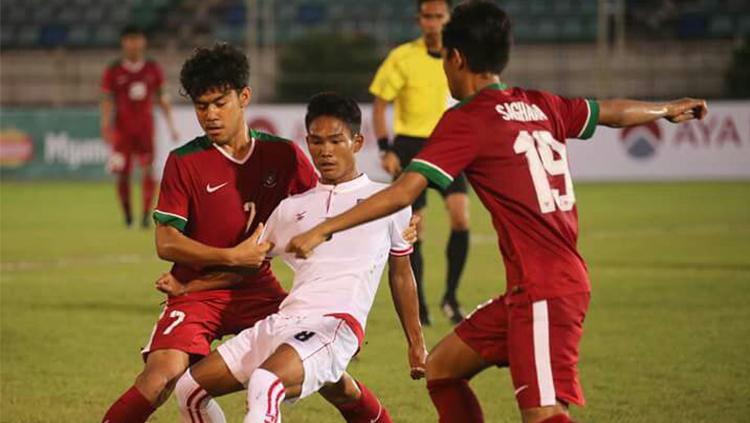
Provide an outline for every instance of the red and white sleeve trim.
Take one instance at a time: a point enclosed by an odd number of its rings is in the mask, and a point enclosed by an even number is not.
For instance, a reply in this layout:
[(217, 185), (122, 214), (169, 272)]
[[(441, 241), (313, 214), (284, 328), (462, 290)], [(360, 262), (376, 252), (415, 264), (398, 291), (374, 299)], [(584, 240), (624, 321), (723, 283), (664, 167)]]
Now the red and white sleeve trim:
[(413, 246), (410, 246), (410, 247), (406, 249), (400, 250), (391, 249), (390, 251), (390, 255), (395, 256), (403, 256), (410, 255), (413, 251)]

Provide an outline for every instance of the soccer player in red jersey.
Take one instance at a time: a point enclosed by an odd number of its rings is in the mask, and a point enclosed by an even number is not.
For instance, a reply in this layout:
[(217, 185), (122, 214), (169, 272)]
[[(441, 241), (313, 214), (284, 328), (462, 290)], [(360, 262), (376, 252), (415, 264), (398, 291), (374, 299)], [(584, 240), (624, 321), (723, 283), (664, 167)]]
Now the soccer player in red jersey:
[[(265, 221), (280, 201), (290, 195), (305, 191), (317, 185), (317, 175), (302, 151), (293, 142), (248, 128), (244, 112), (250, 101), (249, 66), (243, 52), (225, 44), (218, 44), (212, 48), (198, 49), (183, 65), (180, 78), (184, 93), (193, 101), (197, 118), (205, 134), (173, 151), (166, 162), (158, 206), (155, 211), (157, 252), (160, 258), (175, 263), (171, 271), (178, 281), (206, 279), (211, 289), (169, 297), (147, 344), (142, 351), (145, 365), (135, 382), (111, 407), (102, 419), (102, 423), (142, 423), (169, 397), (176, 382), (189, 365), (209, 353), (211, 342), (225, 335), (238, 333), (275, 312), (286, 295), (265, 259), (270, 244), (257, 242)], [(363, 385), (346, 375), (332, 389), (321, 393), (330, 402), (334, 404), (349, 422), (367, 421), (381, 411), (380, 401)], [(213, 403), (207, 405), (196, 421), (224, 421), (220, 408)], [(235, 278), (227, 278), (227, 273), (233, 273)], [(387, 423), (389, 419), (376, 420)]]
[(122, 58), (108, 66), (103, 75), (101, 86), (104, 96), (101, 105), (101, 129), (103, 137), (113, 149), (108, 166), (109, 170), (117, 176), (117, 191), (127, 226), (131, 226), (133, 219), (130, 198), (130, 173), (135, 160), (140, 167), (142, 174), (142, 191), (143, 211), (141, 224), (145, 229), (149, 224), (153, 197), (156, 184), (152, 169), (154, 153), (154, 128), (153, 105), (155, 99), (164, 113), (173, 141), (177, 142), (178, 136), (173, 120), (168, 96), (164, 89), (164, 78), (160, 66), (154, 61), (145, 57), (146, 37), (142, 30), (134, 26), (126, 26), (121, 33)]
[(443, 63), (452, 95), (461, 102), (444, 114), (424, 148), (394, 184), (345, 213), (328, 220), (290, 241), (287, 248), (303, 258), (332, 234), (381, 217), (410, 204), (431, 183), (444, 188), (463, 171), (492, 217), (506, 269), (507, 286), (505, 294), (480, 306), (437, 345), (430, 354), (427, 365), (428, 390), (442, 422), (482, 422), (484, 415), (467, 381), (489, 366), (509, 366), (523, 422), (569, 423), (568, 404), (584, 404), (577, 372), (578, 350), (591, 289), (586, 266), (577, 249), (578, 224), (575, 198), (566, 156), (566, 139), (591, 137), (597, 124), (614, 127), (639, 125), (663, 118), (674, 123), (703, 118), (707, 112), (705, 100), (685, 99), (662, 103), (616, 100), (567, 99), (550, 93), (507, 87), (499, 78), (507, 63), (511, 44), (510, 22), (506, 14), (491, 2), (475, 1), (457, 6), (443, 32)]

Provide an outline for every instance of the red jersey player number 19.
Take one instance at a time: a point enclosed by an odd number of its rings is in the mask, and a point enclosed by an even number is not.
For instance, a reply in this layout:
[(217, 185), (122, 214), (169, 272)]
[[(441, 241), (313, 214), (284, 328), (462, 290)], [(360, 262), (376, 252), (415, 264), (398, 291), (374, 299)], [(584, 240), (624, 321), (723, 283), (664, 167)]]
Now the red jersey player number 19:
[(481, 91), (475, 96), (457, 105), (444, 115), (427, 145), (407, 170), (419, 172), (439, 186), (447, 186), (458, 173), (464, 171), (484, 204), (492, 214), (507, 272), (507, 292), (525, 292), (528, 300), (536, 300), (590, 291), (589, 280), (584, 262), (576, 248), (578, 229), (575, 197), (566, 154), (566, 139), (573, 137), (586, 138), (592, 136), (598, 117), (598, 103), (584, 99), (568, 99), (548, 93), (507, 87), (496, 83)]

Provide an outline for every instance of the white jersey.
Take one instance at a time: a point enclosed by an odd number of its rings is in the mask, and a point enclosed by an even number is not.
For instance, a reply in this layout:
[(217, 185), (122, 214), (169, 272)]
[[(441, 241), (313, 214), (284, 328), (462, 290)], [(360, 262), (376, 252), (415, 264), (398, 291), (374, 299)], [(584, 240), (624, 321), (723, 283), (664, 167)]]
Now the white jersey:
[(368, 313), (372, 306), (386, 261), (390, 255), (409, 255), (413, 248), (403, 237), (404, 230), (408, 227), (412, 208), (407, 207), (389, 216), (334, 234), (331, 239), (318, 246), (308, 259), (299, 259), (284, 250), (292, 237), (310, 229), (327, 219), (343, 213), (388, 185), (373, 182), (364, 174), (351, 181), (336, 185), (319, 184), (314, 188), (304, 193), (289, 197), (281, 202), (268, 219), (261, 241), (273, 242), (274, 246), (269, 255), (279, 256), (291, 267), (295, 274), (291, 291), (281, 305), (279, 311), (283, 315), (322, 315), (338, 313), (348, 314), (355, 318), (364, 330)]

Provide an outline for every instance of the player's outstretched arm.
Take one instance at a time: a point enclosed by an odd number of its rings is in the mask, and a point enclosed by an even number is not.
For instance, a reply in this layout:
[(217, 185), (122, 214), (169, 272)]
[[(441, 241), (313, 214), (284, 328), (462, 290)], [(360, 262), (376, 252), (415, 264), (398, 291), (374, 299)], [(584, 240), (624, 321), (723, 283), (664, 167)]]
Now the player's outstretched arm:
[(684, 98), (668, 102), (648, 102), (625, 99), (615, 99), (599, 101), (599, 124), (611, 127), (628, 127), (648, 123), (663, 118), (673, 123), (678, 123), (693, 119), (702, 119), (709, 111), (705, 100), (701, 99)]
[(298, 258), (307, 258), (315, 248), (335, 233), (339, 232), (364, 223), (384, 217), (412, 204), (416, 198), (428, 185), (427, 179), (421, 174), (414, 172), (405, 172), (389, 187), (375, 194), (348, 211), (328, 220), (305, 232), (292, 238), (286, 248), (287, 252), (295, 253)]
[(407, 340), (408, 348), (408, 355), (412, 380), (424, 377), (427, 353), (424, 342), (418, 311), (418, 302), (415, 281), (411, 267), (409, 256), (391, 256), (389, 260), (389, 281), (393, 302)]
[(259, 224), (254, 233), (244, 241), (234, 248), (221, 248), (211, 247), (191, 239), (172, 226), (162, 224), (158, 224), (156, 228), (156, 248), (158, 256), (164, 260), (176, 263), (180, 263), (200, 268), (214, 266), (222, 266), (256, 268), (260, 267), (271, 247), (271, 243), (264, 243), (258, 244), (258, 240), (263, 230), (263, 225)]
[(170, 296), (178, 296), (196, 292), (221, 289), (227, 289), (239, 285), (243, 280), (242, 276), (236, 273), (215, 273), (207, 275), (199, 279), (195, 279), (185, 283), (180, 282), (170, 273), (165, 273), (160, 276), (155, 283), (156, 289)]

